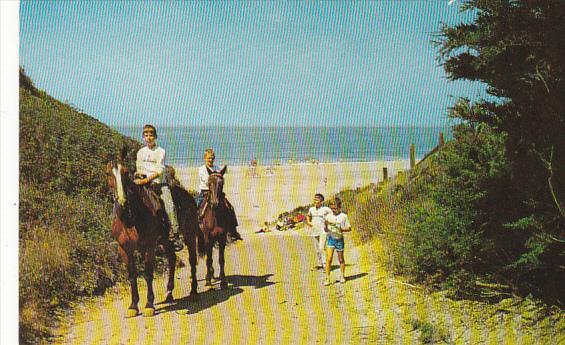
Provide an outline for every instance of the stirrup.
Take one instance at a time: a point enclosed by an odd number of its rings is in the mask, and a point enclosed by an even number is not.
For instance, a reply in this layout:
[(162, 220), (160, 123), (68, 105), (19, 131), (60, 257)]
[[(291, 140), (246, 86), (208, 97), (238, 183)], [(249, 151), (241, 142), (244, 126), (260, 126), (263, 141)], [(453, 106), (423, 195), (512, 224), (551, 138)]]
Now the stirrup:
[(172, 237), (169, 238), (169, 240), (172, 245), (175, 252), (181, 251), (184, 247), (184, 245), (180, 238), (180, 234), (179, 233), (175, 233)]
[(172, 240), (171, 240), (173, 247), (174, 251), (177, 252), (182, 251), (180, 250), (184, 249), (184, 245), (180, 238), (176, 238)]

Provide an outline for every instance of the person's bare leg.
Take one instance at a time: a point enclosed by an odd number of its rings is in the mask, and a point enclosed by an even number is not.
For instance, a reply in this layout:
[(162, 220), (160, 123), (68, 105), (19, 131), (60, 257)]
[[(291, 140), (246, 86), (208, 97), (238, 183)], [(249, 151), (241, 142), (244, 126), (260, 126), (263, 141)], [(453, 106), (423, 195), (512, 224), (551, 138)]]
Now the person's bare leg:
[(324, 283), (324, 285), (330, 285), (330, 277), (331, 265), (333, 257), (334, 248), (332, 247), (328, 247), (326, 257), (327, 257), (326, 266), (326, 279)]
[(345, 283), (345, 267), (344, 252), (342, 251), (338, 251), (337, 254), (338, 254), (338, 258), (340, 265), (340, 269), (341, 273), (340, 280), (341, 283)]

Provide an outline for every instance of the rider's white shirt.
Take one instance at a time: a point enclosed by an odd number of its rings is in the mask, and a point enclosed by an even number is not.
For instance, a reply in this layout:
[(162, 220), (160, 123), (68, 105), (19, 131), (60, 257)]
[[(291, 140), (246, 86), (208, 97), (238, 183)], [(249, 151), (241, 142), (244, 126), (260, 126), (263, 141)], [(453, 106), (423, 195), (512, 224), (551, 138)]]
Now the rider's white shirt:
[[(202, 165), (198, 170), (199, 178), (199, 191), (208, 190), (208, 182), (209, 174), (206, 168), (206, 165)], [(216, 172), (220, 171), (220, 169), (217, 165), (213, 165), (212, 168), (208, 168), (214, 172)]]
[(156, 178), (151, 183), (161, 183), (162, 179), (162, 175), (165, 167), (165, 150), (157, 145), (152, 149), (146, 146), (137, 151), (136, 167), (136, 171), (147, 176), (157, 173), (160, 175)]

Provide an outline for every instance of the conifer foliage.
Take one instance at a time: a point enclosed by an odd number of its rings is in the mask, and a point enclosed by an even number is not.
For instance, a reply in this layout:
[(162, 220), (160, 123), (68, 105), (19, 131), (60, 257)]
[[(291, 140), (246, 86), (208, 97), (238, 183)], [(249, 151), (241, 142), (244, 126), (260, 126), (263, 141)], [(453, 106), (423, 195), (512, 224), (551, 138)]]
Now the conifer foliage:
[[(450, 116), (462, 121), (462, 127), (476, 131), (486, 128), (499, 138), (504, 138), (503, 145), (504, 157), (494, 154), (477, 167), (477, 172), (493, 172), (499, 176), (490, 176), (474, 193), (484, 195), (505, 194), (503, 203), (470, 203), (481, 220), (480, 225), (484, 246), (480, 247), (484, 269), (495, 273), (524, 291), (550, 294), (563, 304), (564, 291), (562, 283), (565, 275), (565, 159), (565, 0), (497, 0), (493, 1), (471, 0), (461, 4), (461, 11), (473, 11), (476, 16), (473, 22), (451, 26), (444, 25), (436, 42), (440, 59), (449, 77), (454, 80), (463, 79), (486, 83), (489, 97), (477, 102), (461, 99), (451, 109)], [(477, 162), (482, 160), (467, 154), (463, 155)], [(470, 152), (475, 150), (478, 155), (483, 150), (469, 147)]]

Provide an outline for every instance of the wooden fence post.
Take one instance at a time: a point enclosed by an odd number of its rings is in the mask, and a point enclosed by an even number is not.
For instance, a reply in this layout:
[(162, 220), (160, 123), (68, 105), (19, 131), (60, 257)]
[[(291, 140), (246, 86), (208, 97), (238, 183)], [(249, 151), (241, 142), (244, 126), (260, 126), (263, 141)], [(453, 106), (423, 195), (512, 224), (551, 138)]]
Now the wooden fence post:
[(387, 181), (388, 179), (388, 170), (386, 166), (384, 166), (383, 169), (383, 181)]
[(410, 169), (414, 169), (415, 165), (415, 146), (413, 142), (410, 146)]
[(444, 136), (443, 132), (440, 132), (439, 135), (439, 145), (440, 147), (444, 146), (445, 143)]

